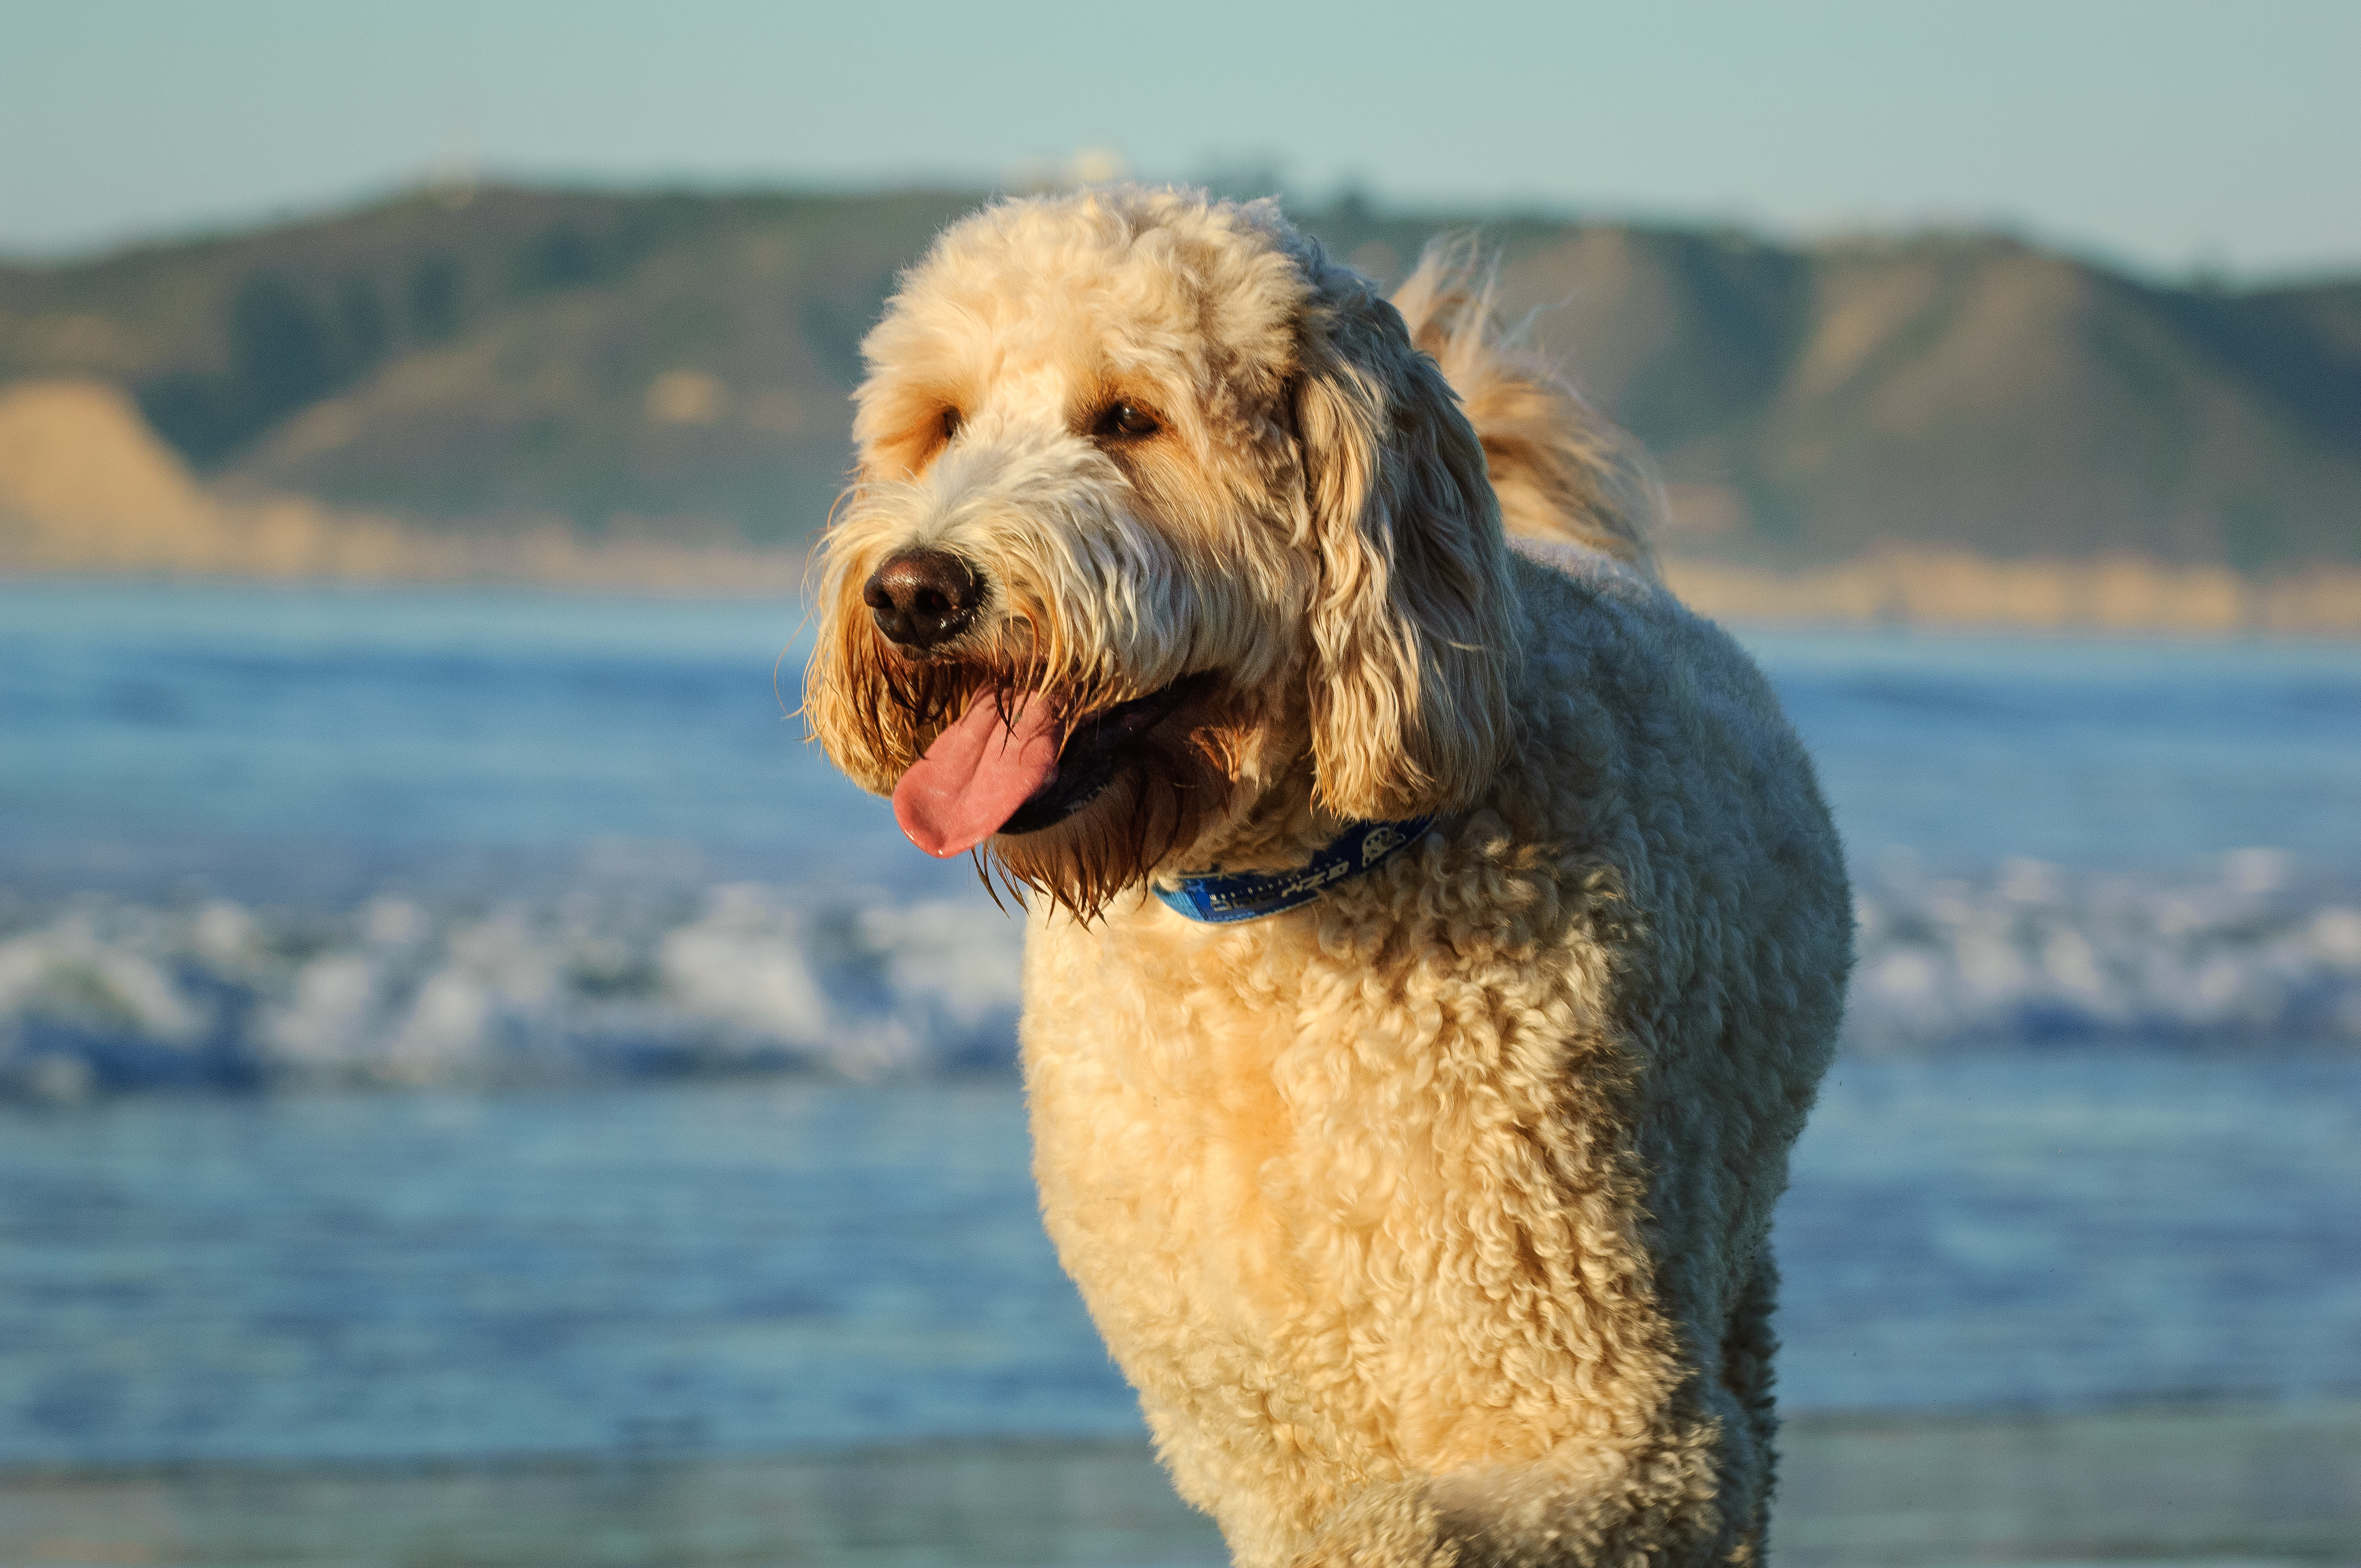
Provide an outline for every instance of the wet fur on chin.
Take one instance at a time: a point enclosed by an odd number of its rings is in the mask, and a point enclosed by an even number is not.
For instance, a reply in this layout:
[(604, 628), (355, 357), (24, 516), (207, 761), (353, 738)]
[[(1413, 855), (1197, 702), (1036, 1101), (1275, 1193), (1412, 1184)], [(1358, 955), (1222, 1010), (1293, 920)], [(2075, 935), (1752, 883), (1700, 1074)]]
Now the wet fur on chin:
[[(1077, 920), (1095, 920), (1121, 894), (1138, 889), (1170, 867), (1202, 868), (1216, 852), (1231, 871), (1294, 863), (1301, 844), (1335, 833), (1340, 825), (1313, 806), (1305, 704), (1260, 699), (1213, 682), (1127, 747), (1106, 790), (1062, 822), (1035, 832), (997, 835), (988, 842), (987, 883), (994, 869)], [(1292, 692), (1293, 683), (1280, 682), (1279, 691)]]
[[(1186, 698), (1159, 723), (1122, 743), (1106, 786), (1060, 821), (1029, 832), (995, 834), (974, 852), (980, 876), (989, 889), (996, 882), (1021, 905), (1032, 894), (1081, 920), (1095, 918), (1116, 895), (1137, 885), (1202, 839), (1209, 827), (1230, 811), (1260, 736), (1286, 726), (1257, 720), (1248, 704), (1217, 687)], [(1027, 699), (1042, 700), (1046, 683), (1031, 672), (985, 670), (951, 661), (910, 660), (891, 653), (866, 662), (865, 696), (849, 703), (866, 748), (907, 768), (971, 703), (990, 702), (1009, 716)], [(1080, 724), (1068, 722), (1070, 740)]]
[(1032, 832), (997, 835), (989, 843), (990, 862), (1010, 880), (1082, 921), (1095, 919), (1120, 893), (1138, 886), (1155, 868), (1193, 841), (1227, 801), (1229, 783), (1186, 735), (1170, 740), (1159, 734), (1148, 737), (1135, 754), (1117, 762), (1113, 779), (1096, 798), (1062, 821)]

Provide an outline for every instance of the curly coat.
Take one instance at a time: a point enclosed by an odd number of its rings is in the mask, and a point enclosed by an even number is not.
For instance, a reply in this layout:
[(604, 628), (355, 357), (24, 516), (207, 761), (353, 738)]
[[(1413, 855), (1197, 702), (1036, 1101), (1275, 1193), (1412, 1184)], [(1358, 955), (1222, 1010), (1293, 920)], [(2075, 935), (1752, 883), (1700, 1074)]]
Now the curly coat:
[[(1611, 432), (1487, 324), (1489, 302), (1449, 256), (1432, 255), (1390, 303), (1264, 203), (1129, 186), (994, 205), (951, 227), (906, 280), (866, 345), (856, 482), (819, 554), (822, 626), (806, 694), (813, 730), (855, 780), (885, 793), (972, 701), (1050, 701), (1066, 725), (1150, 696), (1178, 707), (1115, 757), (1104, 787), (1049, 827), (993, 838), (992, 863), (1032, 890), (1022, 1047), (1046, 1225), (1141, 1404), (1180, 1492), (1213, 1515), (1246, 1568), (1759, 1562), (1773, 1473), (1771, 1212), (1836, 1033), (1851, 936), (1842, 855), (1806, 757), (1748, 657), (1654, 582), (1640, 521), (1648, 490)], [(1304, 908), (1241, 925), (1195, 925), (1144, 894), (1179, 873), (1298, 866), (1353, 822), (1442, 814), (1415, 846)], [(862, 593), (883, 562), (916, 547), (952, 554), (984, 585), (974, 621), (944, 645), (915, 652), (881, 636)]]

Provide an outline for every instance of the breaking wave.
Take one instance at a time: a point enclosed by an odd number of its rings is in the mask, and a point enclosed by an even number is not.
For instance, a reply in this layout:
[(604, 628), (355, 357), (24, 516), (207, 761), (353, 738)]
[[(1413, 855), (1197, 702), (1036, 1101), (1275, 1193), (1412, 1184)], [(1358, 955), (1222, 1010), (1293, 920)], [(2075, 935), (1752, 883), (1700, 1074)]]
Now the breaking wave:
[[(170, 905), (80, 896), (0, 916), (0, 1097), (63, 1099), (117, 1089), (525, 1083), (721, 1072), (812, 1070), (865, 1080), (1006, 1069), (1012, 1062), (1021, 921), (972, 904), (856, 896), (833, 904), (761, 883), (727, 883), (688, 893), (620, 894), (610, 886), (503, 902), (438, 905), (387, 894), (324, 916), (216, 899)], [(1932, 877), (1902, 863), (1862, 878), (1848, 1040), (1855, 1050), (1890, 1051), (1977, 1044), (2143, 1043), (2205, 1047), (2361, 1041), (2361, 886), (2250, 850), (2180, 876), (2078, 872), (2017, 860), (1967, 877)]]
[(482, 906), (439, 907), (388, 894), (331, 916), (279, 914), (221, 899), (175, 908), (86, 898), (23, 919), (0, 942), (0, 1093), (57, 1099), (117, 1088), (483, 1084), (802, 1069), (863, 1080), (1006, 1068), (1012, 1063), (1021, 923), (996, 911), (941, 902), (817, 904), (763, 885), (730, 883), (683, 897), (618, 897), (610, 889)]
[(2183, 877), (2066, 871), (2040, 861), (2009, 859), (1981, 877), (1927, 878), (1905, 861), (1864, 880), (1857, 896), (1858, 959), (1848, 1005), (1847, 1040), (1857, 1048), (1893, 1049), (1961, 1044), (2121, 1043), (2234, 1048), (2287, 1044), (2361, 1043), (2361, 886), (2349, 877), (2303, 870), (2284, 851), (2246, 849)]

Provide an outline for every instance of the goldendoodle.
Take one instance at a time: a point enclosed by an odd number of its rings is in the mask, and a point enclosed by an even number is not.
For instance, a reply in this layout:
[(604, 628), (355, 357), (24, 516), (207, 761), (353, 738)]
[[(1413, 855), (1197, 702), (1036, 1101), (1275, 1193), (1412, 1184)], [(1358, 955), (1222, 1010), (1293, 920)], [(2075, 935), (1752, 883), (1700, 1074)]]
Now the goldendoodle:
[(1488, 300), (1454, 255), (1431, 256), (1391, 302), (1263, 203), (1128, 186), (991, 205), (940, 236), (866, 340), (855, 482), (818, 554), (821, 621), (806, 714), (832, 756), (932, 855), (969, 852), (1031, 892), (1021, 1043), (1046, 1225), (1139, 1400), (1180, 1490), (1215, 1517), (1241, 1565), (1700, 1563), (1760, 1560), (1773, 1470), (1771, 1212), (1838, 1025), (1851, 925), (1842, 854), (1806, 757), (1746, 654), (1658, 587), (1638, 519), (1646, 496), (1611, 433), (1488, 323)]

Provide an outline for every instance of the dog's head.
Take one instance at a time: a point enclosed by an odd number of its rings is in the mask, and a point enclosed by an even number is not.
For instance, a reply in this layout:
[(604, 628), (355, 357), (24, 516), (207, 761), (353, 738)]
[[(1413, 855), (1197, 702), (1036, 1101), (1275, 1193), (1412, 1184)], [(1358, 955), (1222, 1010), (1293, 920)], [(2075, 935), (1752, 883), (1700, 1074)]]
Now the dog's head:
[(893, 795), (906, 831), (938, 855), (984, 845), (1019, 880), (1084, 913), (1159, 869), (1199, 869), (1218, 850), (1235, 865), (1351, 818), (1397, 818), (1469, 801), (1493, 773), (1506, 745), (1511, 610), (1499, 517), (1481, 448), (1435, 364), (1413, 348), (1394, 308), (1262, 203), (1236, 205), (1179, 191), (1119, 188), (994, 205), (952, 226), (908, 276), (863, 346), (870, 372), (857, 397), (858, 474), (818, 556), (821, 630), (807, 683), (807, 719), (839, 764), (865, 787)]

